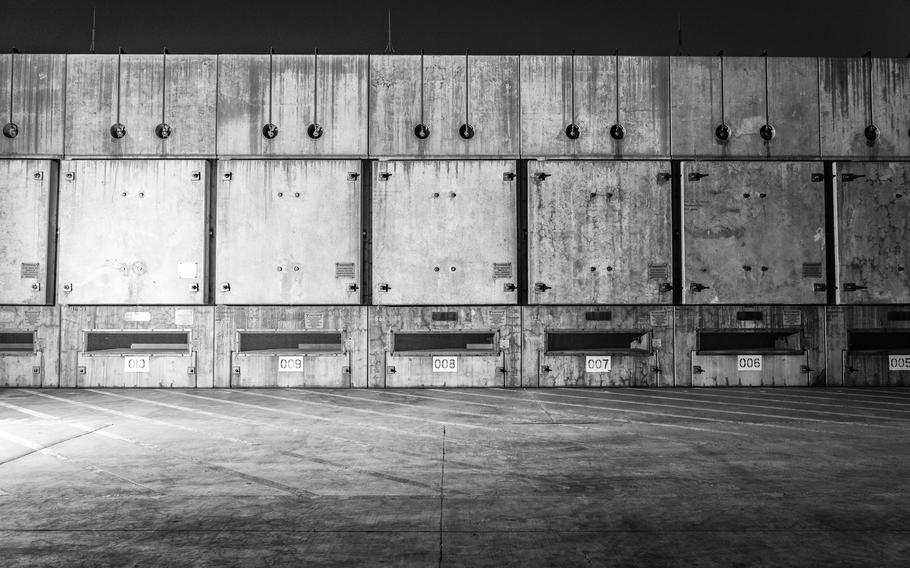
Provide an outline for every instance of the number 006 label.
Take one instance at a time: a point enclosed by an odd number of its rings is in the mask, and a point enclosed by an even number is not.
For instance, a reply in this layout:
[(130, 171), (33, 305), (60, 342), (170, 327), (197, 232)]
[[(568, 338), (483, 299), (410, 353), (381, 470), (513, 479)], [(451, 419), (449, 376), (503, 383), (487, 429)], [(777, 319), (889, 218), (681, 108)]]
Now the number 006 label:
[(888, 355), (888, 361), (889, 371), (910, 371), (910, 355)]
[(612, 367), (612, 361), (610, 356), (586, 356), (585, 361), (585, 372), (592, 373), (601, 373), (610, 372)]
[(124, 358), (124, 372), (135, 373), (148, 373), (150, 366), (150, 356), (129, 356)]
[(448, 357), (437, 356), (432, 357), (432, 372), (457, 372), (457, 357), (447, 356)]
[(278, 372), (299, 372), (303, 370), (303, 356), (279, 356), (278, 361)]
[(737, 371), (762, 371), (762, 355), (741, 355), (737, 357)]

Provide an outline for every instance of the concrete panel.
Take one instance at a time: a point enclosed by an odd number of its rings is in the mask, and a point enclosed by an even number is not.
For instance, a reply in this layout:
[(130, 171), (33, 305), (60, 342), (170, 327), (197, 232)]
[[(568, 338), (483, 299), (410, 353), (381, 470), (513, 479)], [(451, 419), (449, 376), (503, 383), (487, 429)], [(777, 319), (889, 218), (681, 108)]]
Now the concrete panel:
[(219, 162), (217, 187), (216, 302), (220, 304), (358, 304), (360, 299), (361, 194), (360, 162), (355, 160), (317, 161), (238, 160)]
[[(215, 120), (217, 56), (195, 55), (123, 55), (118, 73), (118, 55), (68, 55), (67, 60), (66, 154), (70, 157), (91, 156), (114, 157), (165, 156), (172, 157), (214, 156), (215, 152)], [(119, 121), (126, 129), (123, 138), (112, 137), (111, 127)], [(170, 126), (170, 135), (163, 138), (156, 132), (160, 123)]]
[(35, 54), (0, 54), (0, 144), (0, 156), (17, 156), (44, 157), (59, 156), (63, 154), (64, 127), (64, 100), (66, 61), (65, 55)]
[(529, 163), (529, 221), (528, 225), (530, 302), (534, 304), (664, 304), (672, 302), (672, 259), (671, 170), (669, 162), (540, 161)]
[(390, 161), (373, 163), (373, 300), (375, 304), (517, 304), (517, 260), (516, 163), (509, 161)]
[[(522, 307), (522, 387), (574, 387), (673, 386), (673, 311), (671, 307), (583, 306), (561, 307)], [(609, 361), (609, 370), (605, 371), (604, 361)]]
[(56, 163), (48, 160), (0, 160), (0, 303), (37, 305), (53, 303), (54, 247), (55, 213), (58, 171)]
[(59, 347), (60, 307), (16, 306), (0, 306), (0, 387), (57, 387), (59, 383)]
[(910, 234), (910, 163), (854, 163), (838, 163), (836, 167), (838, 286), (837, 293), (838, 303), (846, 304), (891, 303), (910, 303), (910, 246), (907, 239)]
[(827, 386), (910, 386), (910, 305), (894, 306), (827, 306), (826, 328), (827, 338), (827, 354), (829, 369)]
[(821, 304), (825, 302), (825, 233), (823, 169), (821, 163), (801, 162), (688, 162), (683, 164), (683, 207), (684, 303), (693, 304), (721, 303), (746, 303)]
[(365, 388), (367, 384), (367, 308), (358, 306), (334, 307), (305, 306), (285, 307), (230, 307), (218, 306), (215, 313), (215, 387), (296, 387)]
[[(218, 152), (220, 156), (325, 156), (352, 157), (367, 155), (368, 57), (363, 55), (318, 55), (273, 55), (270, 80), (270, 55), (221, 55), (219, 60), (218, 111)], [(270, 122), (278, 127), (277, 136), (270, 139), (264, 136), (263, 127)], [(322, 136), (312, 137), (308, 129), (313, 123), (322, 126)]]
[(98, 160), (98, 161), (63, 161), (59, 211), (58, 302), (65, 304), (204, 304), (207, 286), (207, 225), (208, 163), (202, 160)]
[[(821, 72), (820, 103), (822, 156), (829, 158), (857, 158), (874, 160), (910, 156), (910, 58), (821, 58), (820, 63)], [(865, 129), (872, 124), (878, 128), (879, 138), (867, 138)]]
[[(370, 57), (370, 155), (387, 157), (517, 157), (519, 153), (519, 61), (517, 56), (472, 56), (467, 59), (462, 56), (424, 56), (421, 76), (421, 56), (380, 55)], [(421, 140), (415, 134), (415, 129), (421, 122), (421, 96), (423, 100), (423, 124), (429, 128), (429, 136)], [(473, 137), (463, 138), (459, 131), (466, 121), (473, 127)]]
[[(437, 307), (369, 307), (369, 388), (424, 387), (518, 387), (521, 383), (521, 313), (519, 307), (468, 307), (441, 306)], [(434, 358), (455, 360), (455, 372), (443, 370), (449, 365), (434, 364)]]
[(61, 387), (103, 387), (200, 388), (213, 386), (214, 307), (200, 306), (135, 306), (63, 306), (61, 318)]
[(718, 386), (810, 386), (824, 385), (826, 376), (825, 349), (824, 307), (748, 306), (687, 306), (675, 308), (675, 369), (677, 386), (713, 387)]
[[(724, 57), (722, 70), (720, 57), (671, 57), (671, 109), (673, 129), (673, 156), (680, 157), (806, 158), (819, 157), (818, 76), (817, 58)], [(719, 140), (716, 130), (723, 122), (729, 127), (729, 137), (726, 141)], [(762, 127), (767, 124), (773, 126), (773, 135), (768, 140), (762, 136)]]
[[(619, 56), (618, 61), (619, 73), (617, 78), (617, 58), (612, 56), (575, 56), (573, 81), (573, 58), (569, 56), (521, 56), (521, 152), (524, 157), (670, 157), (669, 59), (664, 57)], [(572, 140), (565, 130), (574, 120), (578, 128), (578, 136)], [(616, 123), (623, 127), (622, 138), (611, 136), (611, 129)]]

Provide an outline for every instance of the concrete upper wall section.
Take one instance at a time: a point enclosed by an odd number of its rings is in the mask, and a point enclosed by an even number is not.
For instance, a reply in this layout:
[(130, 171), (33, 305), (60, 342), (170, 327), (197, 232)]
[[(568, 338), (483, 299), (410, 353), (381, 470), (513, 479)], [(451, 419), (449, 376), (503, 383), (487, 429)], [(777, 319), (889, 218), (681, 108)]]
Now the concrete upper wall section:
[(845, 159), (884, 160), (910, 158), (910, 59), (824, 58), (572, 56), (251, 55), (6, 55), (0, 58), (0, 156), (39, 157), (242, 157), (553, 158)]

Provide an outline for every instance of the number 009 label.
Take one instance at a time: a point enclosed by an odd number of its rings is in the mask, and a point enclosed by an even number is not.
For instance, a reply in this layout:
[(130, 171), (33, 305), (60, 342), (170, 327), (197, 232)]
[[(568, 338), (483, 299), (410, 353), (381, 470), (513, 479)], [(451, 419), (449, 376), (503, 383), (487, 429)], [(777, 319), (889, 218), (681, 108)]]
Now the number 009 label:
[(610, 356), (586, 356), (585, 361), (585, 372), (590, 373), (601, 373), (610, 372), (612, 367), (612, 360)]
[(150, 366), (150, 356), (129, 356), (124, 358), (124, 372), (133, 373), (148, 373)]
[(303, 356), (279, 356), (278, 361), (278, 372), (299, 372), (303, 370)]
[(888, 361), (889, 371), (910, 371), (910, 355), (888, 355)]
[(758, 355), (741, 355), (737, 357), (737, 371), (762, 371), (762, 356)]
[(447, 356), (449, 357), (434, 356), (432, 359), (432, 372), (457, 372), (457, 357)]

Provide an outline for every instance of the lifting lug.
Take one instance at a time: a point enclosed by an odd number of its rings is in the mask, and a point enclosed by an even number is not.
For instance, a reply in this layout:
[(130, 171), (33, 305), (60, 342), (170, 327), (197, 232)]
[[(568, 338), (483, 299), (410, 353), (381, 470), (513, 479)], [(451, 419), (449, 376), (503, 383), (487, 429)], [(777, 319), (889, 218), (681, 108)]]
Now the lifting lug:
[(694, 282), (690, 284), (690, 290), (693, 292), (700, 292), (706, 289), (708, 289), (711, 287)]
[(544, 283), (540, 282), (534, 284), (535, 291), (540, 292), (544, 292), (548, 290), (553, 288), (549, 286)]
[(534, 175), (538, 181), (544, 181), (553, 174), (543, 173), (545, 172), (540, 172)]
[(699, 181), (703, 178), (708, 176), (710, 174), (705, 174), (697, 172), (690, 172), (687, 177), (688, 181)]

